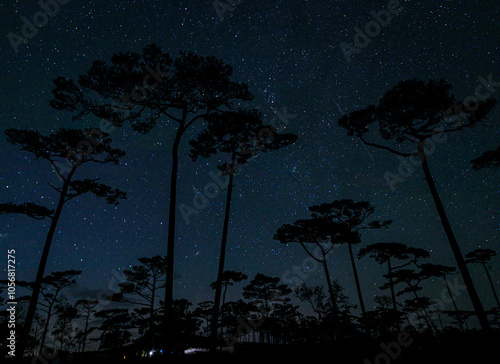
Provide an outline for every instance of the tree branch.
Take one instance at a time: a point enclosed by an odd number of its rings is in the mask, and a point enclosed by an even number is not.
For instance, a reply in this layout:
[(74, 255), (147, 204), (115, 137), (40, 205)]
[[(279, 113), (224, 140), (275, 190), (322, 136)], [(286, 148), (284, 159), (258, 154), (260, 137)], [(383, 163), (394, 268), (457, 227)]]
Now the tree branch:
[(304, 243), (303, 242), (299, 242), (300, 244), (309, 256), (318, 262), (322, 262), (325, 260), (321, 260), (316, 257), (311, 253), (309, 251), (306, 247)]
[(416, 154), (417, 152), (406, 153), (400, 152), (392, 148), (385, 146), (369, 142), (364, 139), (361, 134), (358, 134), (359, 139), (365, 144), (371, 146), (389, 151), (392, 153), (405, 157), (409, 157)]

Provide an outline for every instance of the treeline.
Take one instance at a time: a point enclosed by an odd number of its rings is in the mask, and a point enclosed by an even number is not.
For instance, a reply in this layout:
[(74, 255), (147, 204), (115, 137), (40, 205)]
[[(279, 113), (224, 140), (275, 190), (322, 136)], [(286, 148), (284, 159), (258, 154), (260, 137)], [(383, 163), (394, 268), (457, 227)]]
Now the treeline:
[[(390, 291), (389, 295), (374, 296), (375, 309), (360, 313), (346, 295), (337, 280), (331, 281), (327, 293), (322, 285), (312, 285), (297, 282), (285, 283), (279, 278), (258, 273), (251, 280), (241, 272), (225, 271), (222, 280), (222, 302), (218, 324), (218, 345), (226, 347), (248, 342), (272, 344), (329, 344), (358, 338), (364, 335), (374, 338), (402, 332), (425, 332), (434, 336), (455, 332), (464, 332), (472, 328), (474, 312), (458, 308), (456, 298), (463, 294), (464, 286), (449, 278), (456, 273), (456, 268), (425, 262), (430, 256), (427, 251), (397, 243), (375, 243), (359, 250), (357, 258), (369, 257), (388, 268), (388, 272), (383, 276), (387, 282), (379, 288)], [(119, 289), (106, 298), (106, 305), (97, 299), (75, 299), (65, 292), (76, 283), (81, 271), (72, 270), (52, 273), (43, 279), (41, 297), (26, 349), (30, 355), (36, 355), (41, 347), (48, 346), (60, 351), (79, 352), (116, 349), (132, 344), (137, 355), (146, 355), (156, 348), (163, 347), (164, 303), (161, 299), (166, 277), (164, 257), (138, 258), (139, 264), (122, 272), (126, 280), (118, 284)], [(174, 328), (177, 343), (208, 345), (214, 306), (212, 299), (195, 304), (185, 299), (174, 300)], [(482, 265), (489, 278), (489, 260), (497, 254), (490, 249), (478, 249), (467, 254), (468, 262)], [(29, 301), (29, 294), (18, 299), (18, 324), (23, 326)], [(487, 310), (490, 322), (500, 329), (500, 305)], [(242, 297), (233, 301), (226, 301), (227, 293), (236, 284), (241, 285)], [(418, 294), (425, 286), (438, 293), (438, 300)], [(7, 336), (6, 311), (2, 310), (2, 332)], [(28, 292), (32, 290), (33, 282), (21, 282), (17, 284)], [(428, 279), (433, 277), (443, 280), (433, 284)], [(2, 292), (7, 287), (7, 281), (2, 281)], [(497, 300), (497, 294), (492, 284), (492, 294)], [(294, 305), (294, 301), (300, 301), (301, 305)], [(7, 351), (3, 344), (2, 355)], [(215, 289), (215, 282), (210, 286)]]

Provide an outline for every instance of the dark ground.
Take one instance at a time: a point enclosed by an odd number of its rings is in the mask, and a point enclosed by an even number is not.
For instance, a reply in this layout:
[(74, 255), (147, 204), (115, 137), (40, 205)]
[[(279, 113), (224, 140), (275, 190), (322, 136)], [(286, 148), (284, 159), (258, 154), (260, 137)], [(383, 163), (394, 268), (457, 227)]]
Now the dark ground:
[[(60, 353), (54, 360), (32, 359), (25, 359), (24, 363), (61, 364), (65, 363), (76, 364), (111, 364), (118, 363), (122, 364), (141, 363), (198, 363), (212, 361), (219, 363), (258, 363), (264, 359), (267, 363), (271, 361), (282, 362), (286, 361), (307, 363), (312, 361), (345, 364), (387, 364), (391, 363), (406, 364), (470, 364), (500, 364), (500, 333), (496, 331), (489, 334), (485, 334), (477, 332), (449, 334), (436, 340), (432, 337), (420, 334), (410, 335), (408, 341), (412, 341), (410, 345), (406, 347), (394, 344), (398, 334), (380, 340), (372, 341), (362, 339), (335, 345), (285, 345), (241, 344), (234, 346), (234, 353), (197, 353), (189, 355), (163, 356), (158, 356), (150, 358), (133, 358), (130, 354), (123, 359), (123, 351), (103, 352), (91, 352), (69, 356), (68, 353)], [(384, 351), (381, 345), (385, 345), (390, 352)], [(9, 359), (6, 363), (15, 362)]]

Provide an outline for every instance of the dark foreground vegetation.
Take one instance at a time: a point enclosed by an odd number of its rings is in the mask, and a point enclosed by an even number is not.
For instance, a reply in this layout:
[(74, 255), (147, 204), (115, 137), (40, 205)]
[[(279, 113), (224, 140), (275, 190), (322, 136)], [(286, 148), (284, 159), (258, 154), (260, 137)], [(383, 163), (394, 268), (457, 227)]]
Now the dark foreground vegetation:
[[(500, 336), (498, 332), (483, 334), (479, 332), (471, 332), (465, 333), (451, 332), (436, 338), (424, 334), (414, 333), (411, 337), (411, 345), (404, 347), (394, 345), (397, 335), (375, 340), (364, 337), (360, 337), (333, 345), (284, 344), (280, 345), (266, 344), (236, 344), (231, 353), (227, 352), (210, 353), (206, 352), (198, 352), (191, 354), (173, 354), (169, 355), (157, 354), (145, 357), (138, 355), (140, 351), (134, 351), (134, 347), (126, 347), (114, 350), (99, 352), (73, 353), (61, 352), (54, 360), (47, 360), (47, 363), (95, 364), (134, 363), (197, 363), (213, 360), (219, 363), (253, 363), (261, 361), (292, 362), (307, 362), (313, 360), (328, 360), (329, 362), (342, 364), (359, 363), (367, 364), (371, 363), (432, 364), (452, 363), (463, 364), (497, 364), (500, 357)], [(23, 363), (46, 363), (40, 359), (25, 358)], [(15, 362), (12, 358), (5, 363)]]

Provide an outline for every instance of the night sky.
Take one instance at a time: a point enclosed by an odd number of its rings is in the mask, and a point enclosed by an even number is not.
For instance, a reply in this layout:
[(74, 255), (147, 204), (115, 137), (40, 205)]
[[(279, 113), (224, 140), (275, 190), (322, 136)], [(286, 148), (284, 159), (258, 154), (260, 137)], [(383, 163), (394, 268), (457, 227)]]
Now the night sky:
[[(0, 85), (0, 203), (33, 201), (54, 209), (58, 196), (45, 182), (59, 183), (50, 165), (8, 143), (3, 132), (7, 128), (35, 129), (47, 134), (61, 127), (97, 127), (100, 121), (94, 117), (73, 124), (71, 114), (50, 108), (54, 78), (60, 76), (74, 78), (89, 69), (94, 59), (108, 62), (114, 53), (140, 50), (154, 42), (175, 57), (180, 50), (193, 51), (203, 56), (214, 55), (233, 67), (233, 80), (247, 83), (255, 97), (252, 105), (260, 108), (267, 123), (284, 111), (292, 116), (283, 131), (299, 135), (296, 144), (257, 157), (235, 177), (226, 269), (242, 271), (251, 278), (257, 273), (280, 277), (294, 266), (300, 266), (307, 256), (299, 245), (283, 246), (272, 237), (280, 225), (309, 217), (308, 206), (341, 199), (372, 202), (376, 209), (373, 218), (394, 221), (387, 230), (365, 231), (360, 246), (382, 241), (398, 242), (430, 250), (432, 264), (456, 265), (420, 167), (392, 192), (383, 176), (386, 171), (397, 172), (400, 161), (391, 153), (363, 146), (359, 140), (350, 137), (336, 124), (341, 115), (376, 103), (381, 95), (401, 80), (416, 78), (425, 81), (444, 78), (454, 86), (452, 92), (460, 99), (475, 92), (479, 76), (499, 81), (500, 33), (499, 1), (406, 1), (399, 4), (401, 9), (371, 42), (348, 62), (339, 44), (354, 44), (355, 27), (363, 28), (373, 19), (369, 12), (387, 8), (387, 1), (311, 1), (243, 0), (220, 19), (211, 1), (69, 1), (25, 44), (20, 44), (16, 53), (8, 38), (9, 31), (21, 35), (22, 16), (31, 20), (40, 7), (35, 0), (1, 2), (0, 7), (0, 63), (2, 78)], [(65, 204), (49, 257), (46, 273), (70, 269), (83, 270), (73, 294), (82, 297), (108, 285), (114, 270), (129, 269), (141, 257), (166, 254), (172, 124), (165, 123), (146, 136), (135, 133), (128, 124), (110, 133), (116, 144), (128, 153), (122, 164), (82, 167), (76, 177), (100, 177), (100, 181), (126, 191), (129, 197), (115, 207), (88, 194)], [(499, 145), (499, 126), (480, 126), (449, 136), (429, 158), (429, 164), (463, 254), (479, 247), (499, 250), (499, 193), (498, 172), (493, 169), (472, 170), (470, 160)], [(176, 238), (175, 271), (180, 277), (174, 284), (174, 298), (185, 298), (195, 303), (214, 298), (208, 283), (215, 282), (225, 200), (225, 189), (186, 224), (178, 209)], [(17, 249), (17, 279), (34, 280), (50, 220), (37, 221), (24, 216), (0, 215), (2, 266), (6, 270), (7, 249)], [(178, 203), (193, 206), (194, 188), (203, 189), (224, 157), (192, 162), (188, 156), (188, 138), (184, 138), (180, 153)], [(343, 286), (352, 303), (358, 303), (346, 245), (335, 250), (328, 259), (331, 276)], [(368, 257), (357, 262), (367, 308), (373, 308), (372, 296), (389, 293), (379, 290), (385, 270)], [(486, 310), (492, 307), (494, 302), (481, 266), (470, 267)], [(318, 267), (305, 281), (312, 284), (326, 284), (323, 271)], [(500, 258), (496, 256), (492, 273), (495, 284), (500, 288)], [(426, 295), (436, 297), (445, 285), (436, 280)], [(498, 105), (487, 119), (493, 125), (500, 115)], [(465, 293), (457, 299), (462, 308), (471, 307)], [(227, 299), (239, 298), (238, 289), (234, 289)], [(490, 97), (500, 99), (500, 86)], [(191, 137), (202, 128), (192, 128)]]

